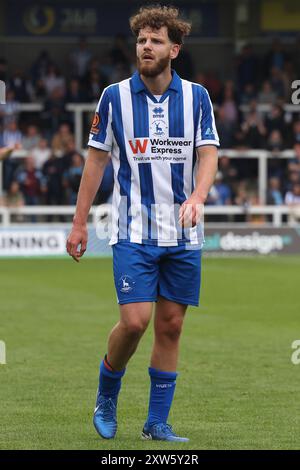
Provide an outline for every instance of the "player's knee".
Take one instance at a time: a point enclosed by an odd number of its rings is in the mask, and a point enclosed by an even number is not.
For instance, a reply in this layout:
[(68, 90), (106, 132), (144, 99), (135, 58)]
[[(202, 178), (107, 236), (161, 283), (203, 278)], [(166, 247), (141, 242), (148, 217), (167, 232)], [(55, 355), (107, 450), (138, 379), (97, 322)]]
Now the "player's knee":
[(179, 338), (181, 334), (182, 329), (182, 325), (183, 323), (181, 317), (180, 319), (176, 318), (171, 318), (167, 321), (165, 321), (161, 323), (158, 327), (156, 332), (159, 336), (169, 340), (172, 341), (177, 341)]
[(144, 321), (140, 319), (131, 319), (126, 321), (123, 325), (125, 329), (127, 335), (134, 338), (142, 336), (146, 329), (148, 325), (148, 321)]

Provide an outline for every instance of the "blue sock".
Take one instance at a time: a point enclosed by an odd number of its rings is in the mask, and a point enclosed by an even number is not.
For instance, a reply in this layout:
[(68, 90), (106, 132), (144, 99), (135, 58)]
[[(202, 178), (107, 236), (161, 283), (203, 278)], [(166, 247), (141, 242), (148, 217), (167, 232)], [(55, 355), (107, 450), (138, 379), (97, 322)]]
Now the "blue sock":
[(151, 426), (158, 423), (167, 423), (167, 421), (173, 398), (175, 390), (177, 373), (175, 372), (169, 372), (161, 371), (157, 369), (149, 367), (149, 372), (151, 383), (149, 406), (147, 422), (147, 426)]
[(120, 390), (121, 386), (121, 379), (125, 372), (125, 368), (120, 371), (116, 371), (110, 370), (105, 366), (104, 361), (102, 361), (100, 367), (99, 389), (99, 393), (105, 397), (108, 398), (116, 399)]

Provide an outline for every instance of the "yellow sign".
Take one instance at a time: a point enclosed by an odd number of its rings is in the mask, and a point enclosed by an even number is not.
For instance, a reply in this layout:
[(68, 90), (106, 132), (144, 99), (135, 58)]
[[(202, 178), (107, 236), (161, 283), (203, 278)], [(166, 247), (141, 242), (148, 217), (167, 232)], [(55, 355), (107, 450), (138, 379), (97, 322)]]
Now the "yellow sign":
[(300, 31), (300, 0), (263, 0), (261, 7), (261, 29), (264, 31)]

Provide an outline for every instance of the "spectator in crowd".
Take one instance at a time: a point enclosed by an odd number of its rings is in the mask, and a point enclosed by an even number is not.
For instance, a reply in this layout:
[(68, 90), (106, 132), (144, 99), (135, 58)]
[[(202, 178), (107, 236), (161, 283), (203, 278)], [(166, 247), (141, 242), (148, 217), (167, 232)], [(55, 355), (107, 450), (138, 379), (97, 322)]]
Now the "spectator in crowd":
[(51, 65), (52, 61), (48, 51), (46, 50), (42, 50), (39, 54), (37, 58), (33, 63), (30, 70), (30, 75), (32, 78), (34, 85), (40, 80), (42, 80), (46, 75), (50, 65)]
[(271, 86), (275, 93), (278, 98), (284, 98), (285, 96), (285, 84), (283, 72), (282, 70), (276, 67), (271, 68), (270, 80)]
[[(207, 73), (205, 77), (204, 85), (207, 89), (209, 93), (211, 99), (213, 103), (219, 103), (221, 98), (222, 88), (222, 83), (218, 76), (218, 74), (216, 70), (215, 70), (210, 69)], [(179, 54), (178, 58), (181, 55)], [(191, 80), (192, 82), (192, 79), (188, 79)]]
[(4, 199), (4, 205), (7, 207), (12, 208), (16, 208), (23, 207), (24, 205), (24, 200), (22, 192), (20, 191), (20, 187), (18, 182), (16, 181), (12, 181), (8, 191)]
[(271, 110), (268, 114), (265, 120), (265, 124), (268, 134), (275, 130), (278, 130), (281, 134), (283, 137), (286, 133), (286, 127), (284, 119), (284, 115), (282, 107), (278, 104), (276, 103), (272, 105)]
[(34, 159), (29, 155), (25, 160), (24, 166), (17, 174), (17, 180), (20, 185), (21, 190), (25, 199), (26, 205), (35, 205), (39, 204), (42, 192), (45, 192), (45, 186), (43, 183), (42, 175), (41, 171), (37, 170), (34, 165)]
[(81, 154), (77, 152), (73, 154), (72, 160), (72, 164), (69, 169), (64, 172), (63, 179), (63, 185), (66, 189), (66, 193), (67, 203), (71, 205), (75, 205), (76, 204), (79, 187), (84, 165), (84, 159)]
[(48, 140), (44, 138), (40, 138), (38, 143), (31, 151), (31, 155), (33, 158), (36, 169), (41, 170), (45, 162), (50, 158), (51, 154), (51, 150), (48, 144)]
[(256, 95), (257, 95), (253, 84), (251, 83), (247, 83), (249, 84), (246, 84), (243, 90), (240, 94), (240, 104), (243, 105), (248, 105), (252, 102), (256, 100)]
[(266, 78), (270, 77), (270, 72), (275, 68), (279, 70), (283, 71), (285, 62), (289, 57), (284, 48), (279, 38), (274, 38), (271, 49), (267, 52), (264, 58), (264, 74)]
[[(226, 109), (223, 105), (219, 107), (217, 113), (216, 122), (216, 126), (218, 131), (220, 142), (221, 148), (228, 149), (232, 147), (234, 142), (234, 135), (236, 128), (235, 122), (228, 119), (227, 120)], [(227, 110), (228, 112), (228, 107)]]
[(229, 80), (227, 82), (226, 80), (222, 93), (220, 105), (221, 105), (224, 111), (226, 120), (227, 120), (233, 125), (237, 122), (238, 118), (238, 111), (236, 98), (235, 93), (234, 85), (233, 81)]
[(267, 150), (277, 153), (283, 150), (283, 139), (280, 131), (276, 129), (274, 131), (273, 129), (268, 138), (267, 145)]
[(67, 149), (68, 142), (73, 141), (74, 141), (74, 137), (71, 131), (70, 126), (67, 122), (60, 124), (58, 131), (55, 133), (52, 139), (51, 145), (52, 149), (53, 152), (56, 156), (61, 157), (66, 153)]
[(248, 85), (250, 84), (254, 86), (256, 85), (258, 78), (258, 69), (259, 71), (258, 62), (258, 58), (254, 53), (253, 48), (251, 44), (245, 44), (240, 54), (237, 59), (237, 78), (238, 88), (241, 93), (243, 93)]
[(45, 201), (47, 205), (59, 205), (64, 203), (63, 191), (62, 182), (62, 174), (60, 160), (52, 153), (43, 166), (42, 171), (44, 177), (45, 187)]
[(252, 101), (251, 105), (250, 110), (241, 126), (241, 129), (243, 134), (243, 138), (244, 144), (247, 148), (251, 148), (255, 149), (259, 148), (263, 148), (264, 144), (264, 140), (266, 136), (267, 132), (263, 121), (256, 108), (256, 103)]
[(268, 180), (267, 205), (282, 205), (283, 203), (283, 198), (281, 190), (281, 184), (280, 179), (276, 177), (273, 177)]
[(294, 153), (294, 157), (288, 161), (288, 171), (293, 172), (291, 171), (298, 172), (300, 176), (300, 142), (296, 142), (293, 147)]
[(64, 93), (62, 88), (58, 87), (53, 90), (50, 97), (45, 101), (44, 111), (42, 115), (45, 129), (46, 129), (47, 137), (51, 138), (54, 132), (56, 132), (62, 122), (67, 120), (68, 118), (67, 114), (65, 110), (65, 98)]
[(109, 53), (114, 67), (121, 65), (125, 71), (129, 72), (131, 61), (132, 63), (132, 54), (129, 47), (128, 43), (127, 38), (124, 34), (117, 34), (114, 39), (113, 45)]
[(69, 103), (79, 103), (86, 102), (88, 99), (83, 89), (79, 79), (76, 77), (72, 77), (68, 84), (66, 96), (66, 102)]
[(20, 104), (16, 101), (15, 96), (15, 92), (12, 90), (8, 89), (6, 93), (6, 101), (5, 105), (0, 105), (0, 118), (3, 118), (3, 121), (4, 125), (9, 123), (11, 121), (17, 121), (20, 111)]
[(58, 68), (55, 64), (51, 63), (48, 67), (47, 73), (42, 79), (47, 96), (50, 97), (52, 94), (54, 90), (60, 89), (63, 96), (65, 92), (65, 79), (61, 74)]
[(78, 77), (82, 80), (86, 73), (87, 72), (88, 66), (92, 58), (92, 52), (89, 50), (86, 39), (83, 35), (79, 40), (77, 48), (73, 50), (70, 54), (69, 59), (71, 66), (71, 74)]
[(32, 148), (37, 146), (41, 138), (41, 136), (37, 127), (38, 126), (33, 125), (29, 125), (26, 130), (26, 131), (25, 135), (23, 135), (21, 143), (24, 150), (31, 150)]
[(258, 100), (257, 100), (259, 104), (274, 104), (276, 100), (276, 94), (272, 88), (269, 80), (265, 80), (263, 83), (261, 90), (258, 95)]
[(295, 183), (292, 188), (292, 190), (287, 192), (285, 196), (285, 204), (291, 206), (296, 206), (294, 205), (300, 206), (300, 183)]
[(30, 95), (32, 91), (32, 89), (30, 85), (30, 82), (26, 79), (24, 75), (24, 71), (20, 68), (17, 68), (12, 75), (8, 83), (8, 88), (14, 92), (15, 97), (16, 101), (23, 103), (28, 102), (30, 99)]
[(22, 139), (22, 134), (18, 127), (16, 120), (12, 120), (6, 124), (4, 128), (3, 135), (3, 146), (12, 147), (10, 146), (14, 147), (16, 145), (20, 145), (21, 147)]
[(234, 159), (231, 159), (227, 156), (223, 156), (219, 158), (219, 169), (220, 171), (223, 176), (223, 180), (231, 189), (231, 191), (233, 191), (237, 184), (239, 180), (238, 170), (237, 170)]
[(292, 135), (290, 141), (291, 146), (294, 146), (296, 142), (297, 143), (300, 143), (300, 120), (297, 120), (297, 121), (293, 123), (292, 130)]
[(216, 175), (215, 182), (210, 191), (206, 202), (209, 205), (229, 205), (232, 203), (231, 198), (231, 191), (229, 185), (227, 185), (223, 180), (223, 176), (222, 174), (219, 170)]

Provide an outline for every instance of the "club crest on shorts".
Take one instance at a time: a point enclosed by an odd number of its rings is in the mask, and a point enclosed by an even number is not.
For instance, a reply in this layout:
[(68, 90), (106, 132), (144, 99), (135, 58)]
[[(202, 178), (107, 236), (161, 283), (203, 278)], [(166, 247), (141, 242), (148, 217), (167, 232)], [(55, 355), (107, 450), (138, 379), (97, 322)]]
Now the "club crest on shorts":
[(132, 291), (134, 287), (135, 283), (135, 282), (131, 277), (127, 275), (124, 275), (119, 279), (118, 286), (121, 292), (126, 293), (128, 293)]

